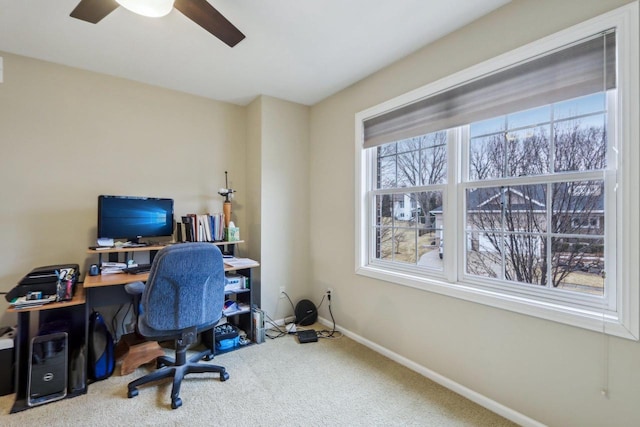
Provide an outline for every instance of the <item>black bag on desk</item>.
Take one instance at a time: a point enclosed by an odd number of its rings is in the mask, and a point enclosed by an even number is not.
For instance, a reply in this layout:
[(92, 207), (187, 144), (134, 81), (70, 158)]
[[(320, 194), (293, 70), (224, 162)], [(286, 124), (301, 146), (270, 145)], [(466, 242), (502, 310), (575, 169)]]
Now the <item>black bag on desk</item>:
[(75, 285), (80, 274), (79, 264), (59, 264), (40, 267), (34, 269), (22, 278), (18, 284), (10, 291), (5, 296), (6, 301), (9, 302), (18, 297), (24, 296), (31, 292), (41, 291), (43, 295), (56, 295), (57, 291), (57, 277), (56, 272), (65, 269), (72, 269), (76, 272), (72, 276), (72, 294), (75, 289)]

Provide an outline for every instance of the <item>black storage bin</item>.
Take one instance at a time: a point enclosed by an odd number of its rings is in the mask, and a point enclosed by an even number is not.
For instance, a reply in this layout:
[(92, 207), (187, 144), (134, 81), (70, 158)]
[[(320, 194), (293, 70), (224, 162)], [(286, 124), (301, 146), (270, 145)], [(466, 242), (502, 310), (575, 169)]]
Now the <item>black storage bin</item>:
[[(219, 325), (208, 331), (201, 334), (202, 343), (208, 348), (212, 349), (214, 352), (223, 350), (227, 350), (236, 346), (238, 341), (239, 331), (237, 327), (227, 323), (228, 324)], [(213, 337), (215, 333), (215, 339)]]
[(14, 332), (12, 331), (0, 337), (0, 397), (14, 392), (14, 345)]

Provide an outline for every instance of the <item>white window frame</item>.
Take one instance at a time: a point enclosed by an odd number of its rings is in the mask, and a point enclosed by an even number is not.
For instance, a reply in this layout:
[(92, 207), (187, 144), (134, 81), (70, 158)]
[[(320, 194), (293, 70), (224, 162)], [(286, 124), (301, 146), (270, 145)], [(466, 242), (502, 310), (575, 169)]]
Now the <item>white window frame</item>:
[[(639, 14), (638, 3), (634, 2), (512, 51), (360, 112), (355, 115), (355, 171), (356, 201), (355, 272), (360, 275), (441, 294), (612, 335), (635, 340), (640, 339), (640, 272), (637, 266), (640, 260), (640, 195), (637, 190), (640, 186), (640, 170), (637, 166), (640, 161), (639, 87)], [(609, 132), (615, 132), (618, 150), (613, 157), (617, 162), (617, 183), (606, 191), (615, 194), (616, 216), (605, 218), (605, 228), (616, 230), (614, 242), (606, 241), (606, 245), (615, 244), (616, 260), (608, 260), (607, 274), (614, 274), (615, 284), (613, 310), (565, 303), (560, 300), (547, 300), (535, 295), (505, 293), (497, 286), (480, 287), (465, 281), (457, 261), (464, 251), (464, 247), (458, 247), (456, 256), (445, 256), (444, 270), (425, 273), (424, 269), (371, 263), (368, 251), (372, 219), (370, 215), (368, 186), (375, 149), (363, 149), (364, 121), (447, 89), (611, 28), (615, 28), (617, 35), (617, 71), (616, 122)], [(457, 206), (464, 206), (461, 191), (451, 188), (444, 192), (444, 239), (448, 242), (460, 242), (459, 230), (464, 230), (463, 215), (458, 212)], [(450, 168), (447, 186), (460, 186), (459, 172)], [(449, 142), (448, 157), (459, 159), (461, 147)]]

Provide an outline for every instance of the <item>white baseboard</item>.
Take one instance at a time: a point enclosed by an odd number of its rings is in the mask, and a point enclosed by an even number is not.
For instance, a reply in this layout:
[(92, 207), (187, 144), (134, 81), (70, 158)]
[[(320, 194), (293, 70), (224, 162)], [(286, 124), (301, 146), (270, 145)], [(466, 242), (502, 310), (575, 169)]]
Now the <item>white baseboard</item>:
[[(420, 374), (450, 390), (499, 415), (519, 425), (526, 427), (545, 427), (545, 425), (512, 409), (505, 406), (450, 379), (440, 374), (414, 362), (371, 341), (341, 327), (336, 324), (336, 329), (346, 336), (363, 345)], [(318, 317), (318, 322), (329, 327), (333, 327), (333, 322), (322, 317)]]

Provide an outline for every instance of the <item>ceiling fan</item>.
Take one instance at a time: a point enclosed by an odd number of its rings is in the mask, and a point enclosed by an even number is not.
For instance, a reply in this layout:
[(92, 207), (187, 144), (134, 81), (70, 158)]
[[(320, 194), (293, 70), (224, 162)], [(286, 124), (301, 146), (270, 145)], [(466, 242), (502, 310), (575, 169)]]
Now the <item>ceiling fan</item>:
[[(231, 47), (233, 47), (238, 43), (245, 38), (245, 35), (241, 32), (232, 24), (206, 0), (165, 0), (164, 2), (168, 8), (164, 14), (169, 12), (173, 8), (178, 10), (194, 22)], [(69, 16), (91, 23), (97, 23), (119, 6), (130, 8), (125, 3), (135, 3), (134, 0), (91, 0), (81, 0)], [(137, 13), (143, 14), (131, 8), (131, 9)], [(161, 15), (146, 15), (149, 16), (163, 16)]]

